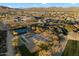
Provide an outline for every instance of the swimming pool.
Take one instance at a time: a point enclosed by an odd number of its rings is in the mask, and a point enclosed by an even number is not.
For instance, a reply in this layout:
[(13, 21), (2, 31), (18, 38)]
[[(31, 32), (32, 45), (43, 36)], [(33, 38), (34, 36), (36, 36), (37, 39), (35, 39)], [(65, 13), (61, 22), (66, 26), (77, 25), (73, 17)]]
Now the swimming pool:
[(21, 28), (19, 29), (15, 29), (15, 33), (16, 32), (19, 34), (23, 34), (27, 32), (27, 29), (25, 28)]

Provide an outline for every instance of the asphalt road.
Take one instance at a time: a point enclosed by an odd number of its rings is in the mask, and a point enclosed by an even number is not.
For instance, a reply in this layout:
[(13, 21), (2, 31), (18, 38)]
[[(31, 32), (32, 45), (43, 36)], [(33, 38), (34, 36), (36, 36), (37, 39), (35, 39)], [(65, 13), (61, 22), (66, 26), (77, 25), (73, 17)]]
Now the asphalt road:
[(0, 30), (6, 30), (7, 32), (7, 36), (6, 41), (7, 39), (7, 45), (6, 43), (8, 52), (5, 54), (8, 56), (14, 56), (14, 50), (11, 44), (12, 39), (13, 37), (9, 30), (8, 29), (7, 25), (2, 23), (0, 23)]
[(8, 30), (7, 35), (7, 47), (8, 53), (7, 51), (7, 56), (14, 56), (14, 49), (11, 43), (12, 41), (13, 36), (12, 35)]

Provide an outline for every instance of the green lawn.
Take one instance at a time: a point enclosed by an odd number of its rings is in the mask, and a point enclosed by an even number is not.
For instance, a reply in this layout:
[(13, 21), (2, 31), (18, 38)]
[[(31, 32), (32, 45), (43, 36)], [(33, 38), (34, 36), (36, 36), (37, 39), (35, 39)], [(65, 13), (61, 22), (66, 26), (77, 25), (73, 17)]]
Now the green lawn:
[(69, 40), (63, 53), (62, 56), (79, 56), (79, 41), (77, 41)]

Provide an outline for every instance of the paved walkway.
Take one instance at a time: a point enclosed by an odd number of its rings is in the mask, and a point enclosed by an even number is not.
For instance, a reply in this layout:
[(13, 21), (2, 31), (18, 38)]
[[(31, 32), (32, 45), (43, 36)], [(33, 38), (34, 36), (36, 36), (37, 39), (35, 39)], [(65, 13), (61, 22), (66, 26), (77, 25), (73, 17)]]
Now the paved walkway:
[(10, 32), (8, 30), (7, 37), (7, 50), (8, 48), (7, 56), (14, 56), (14, 49), (11, 43), (12, 41), (13, 36), (12, 36)]
[(68, 40), (74, 40), (79, 41), (79, 33), (71, 32), (70, 31), (67, 37)]

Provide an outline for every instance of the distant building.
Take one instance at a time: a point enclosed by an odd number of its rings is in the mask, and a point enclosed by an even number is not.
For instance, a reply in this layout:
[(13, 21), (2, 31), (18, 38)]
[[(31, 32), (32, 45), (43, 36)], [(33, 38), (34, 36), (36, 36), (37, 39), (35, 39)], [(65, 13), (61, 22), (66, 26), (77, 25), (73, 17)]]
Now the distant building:
[(21, 22), (21, 17), (15, 17), (14, 21), (15, 19), (15, 22)]
[(0, 13), (0, 17), (4, 18), (5, 17), (9, 14), (5, 13)]
[(34, 18), (38, 20), (43, 18), (39, 16), (34, 16)]
[(52, 21), (53, 20), (49, 18), (45, 18), (43, 21), (46, 23), (48, 23)]

